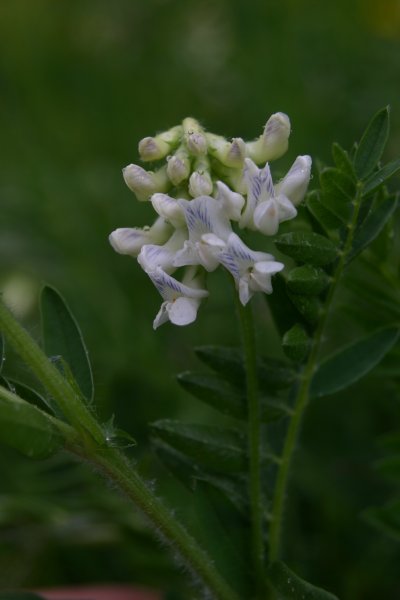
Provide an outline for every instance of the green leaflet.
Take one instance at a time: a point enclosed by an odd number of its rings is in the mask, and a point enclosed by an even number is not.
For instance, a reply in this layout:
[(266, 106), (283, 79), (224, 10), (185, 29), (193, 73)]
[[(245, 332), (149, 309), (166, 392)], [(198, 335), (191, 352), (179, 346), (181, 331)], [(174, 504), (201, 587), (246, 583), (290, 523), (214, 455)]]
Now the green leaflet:
[(0, 391), (0, 441), (16, 449), (30, 458), (35, 458), (39, 459), (44, 458), (52, 454), (59, 449), (63, 445), (63, 441), (57, 430), (45, 416), (36, 407), (18, 399), (14, 401), (3, 398)]
[(341, 172), (345, 174), (353, 180), (357, 180), (356, 179), (354, 168), (350, 158), (348, 152), (341, 147), (338, 143), (334, 142), (332, 146), (332, 155), (336, 166)]
[[(223, 377), (213, 374), (206, 374), (190, 372), (185, 372), (177, 376), (178, 381), (183, 388), (196, 398), (206, 403), (223, 414), (242, 420), (247, 419), (246, 399), (242, 389), (233, 386), (226, 381)], [(261, 408), (261, 418), (263, 422), (268, 422), (287, 414), (288, 409), (279, 399), (264, 397), (260, 398)]]
[(369, 194), (375, 191), (395, 174), (400, 170), (400, 160), (396, 160), (389, 163), (379, 170), (373, 173), (365, 182), (363, 190), (363, 195)]
[(356, 231), (353, 242), (351, 251), (348, 257), (348, 263), (352, 260), (376, 238), (383, 229), (387, 222), (393, 214), (397, 207), (398, 202), (398, 198), (390, 196), (382, 201), (375, 210), (374, 210), (369, 214), (361, 225)]
[(332, 594), (307, 582), (299, 577), (292, 571), (288, 568), (286, 564), (280, 561), (275, 561), (267, 569), (268, 580), (271, 584), (273, 588), (279, 595), (279, 600), (338, 600), (338, 598)]
[(288, 357), (295, 362), (302, 362), (307, 356), (311, 345), (311, 341), (302, 325), (296, 324), (284, 334), (282, 341), (283, 350)]
[(273, 293), (269, 295), (264, 295), (267, 302), (276, 326), (280, 334), (282, 335), (298, 321), (298, 314), (293, 304), (288, 297), (285, 278), (279, 273), (274, 276), (273, 285)]
[(317, 324), (320, 314), (321, 304), (319, 299), (315, 296), (310, 295), (296, 294), (289, 292), (289, 296), (299, 313), (307, 324), (313, 327)]
[(304, 265), (290, 270), (287, 280), (287, 284), (290, 291), (296, 294), (318, 295), (326, 288), (329, 283), (329, 277), (323, 269), (309, 265)]
[(320, 175), (320, 182), (321, 190), (320, 199), (321, 203), (341, 221), (346, 224), (351, 217), (353, 209), (352, 200), (354, 199), (356, 190), (353, 180), (344, 173), (334, 168), (328, 167), (323, 170)]
[(398, 338), (400, 330), (397, 326), (391, 326), (379, 330), (340, 350), (326, 359), (319, 365), (311, 383), (310, 394), (311, 397), (322, 397), (344, 389), (353, 383), (359, 380), (376, 366), (393, 346)]
[(166, 419), (151, 423), (151, 429), (153, 434), (200, 465), (211, 470), (228, 474), (245, 471), (247, 463), (244, 438), (238, 431), (224, 428), (193, 424), (187, 424), (172, 420)]
[(334, 261), (337, 256), (338, 250), (335, 244), (327, 238), (321, 235), (311, 232), (301, 232), (297, 231), (280, 235), (275, 239), (275, 244), (279, 251), (289, 256), (298, 262), (311, 264), (317, 266), (324, 266)]
[(389, 107), (385, 107), (376, 113), (372, 119), (363, 135), (355, 153), (354, 164), (356, 173), (359, 179), (364, 179), (369, 176), (381, 158), (388, 137), (390, 125), (389, 120)]
[(41, 300), (41, 306), (43, 341), (46, 354), (50, 357), (56, 357), (61, 356), (68, 365), (72, 374), (85, 398), (90, 402), (93, 398), (93, 383), (91, 367), (86, 347), (79, 327), (68, 306), (60, 294), (53, 287), (45, 286), (42, 291)]
[[(246, 377), (242, 352), (238, 348), (233, 348), (217, 346), (203, 346), (195, 349), (196, 354), (200, 360), (212, 369), (223, 376), (230, 383), (244, 389), (246, 385)], [(258, 373), (260, 390), (268, 394), (275, 390), (283, 389), (290, 386), (296, 376), (296, 374), (292, 367), (283, 361), (270, 358), (259, 358), (258, 363)]]
[(310, 192), (307, 198), (306, 203), (307, 208), (316, 221), (321, 225), (323, 229), (327, 232), (338, 229), (342, 226), (342, 222), (329, 207), (324, 204), (321, 199), (321, 195), (319, 191), (315, 190)]

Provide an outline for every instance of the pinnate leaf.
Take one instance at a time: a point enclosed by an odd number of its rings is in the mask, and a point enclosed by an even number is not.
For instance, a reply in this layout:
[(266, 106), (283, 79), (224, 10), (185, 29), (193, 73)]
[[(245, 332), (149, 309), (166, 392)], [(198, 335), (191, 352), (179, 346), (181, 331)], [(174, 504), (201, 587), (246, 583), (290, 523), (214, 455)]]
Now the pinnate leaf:
[(271, 564), (267, 570), (268, 580), (271, 584), (273, 588), (279, 595), (279, 600), (338, 600), (338, 598), (332, 594), (303, 580), (298, 576), (284, 563), (280, 561), (276, 561)]
[(344, 389), (359, 380), (376, 366), (393, 346), (399, 337), (400, 328), (396, 326), (392, 326), (377, 330), (352, 344), (340, 350), (323, 361), (319, 366), (312, 380), (310, 393), (311, 397), (322, 397)]
[(92, 372), (85, 344), (79, 327), (64, 299), (55, 289), (49, 286), (45, 286), (42, 291), (41, 300), (42, 325), (44, 349), (48, 356), (53, 357), (61, 356), (68, 366), (82, 393), (87, 400), (91, 401), (93, 397), (93, 385)]
[(376, 113), (372, 119), (363, 135), (355, 153), (354, 164), (356, 173), (359, 179), (364, 179), (369, 176), (381, 158), (388, 137), (390, 125), (389, 120), (389, 107), (385, 107)]

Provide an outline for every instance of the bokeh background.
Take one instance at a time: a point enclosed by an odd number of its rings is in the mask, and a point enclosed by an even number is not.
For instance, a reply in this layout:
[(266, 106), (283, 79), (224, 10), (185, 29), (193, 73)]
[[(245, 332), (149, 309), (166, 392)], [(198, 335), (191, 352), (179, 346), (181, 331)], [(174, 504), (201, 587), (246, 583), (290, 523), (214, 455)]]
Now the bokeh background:
[[(112, 414), (139, 441), (139, 454), (146, 460), (149, 420), (173, 416), (208, 420), (207, 412), (178, 388), (174, 374), (195, 365), (193, 345), (217, 343), (237, 344), (238, 335), (230, 287), (221, 274), (211, 278), (212, 295), (196, 324), (183, 330), (166, 325), (154, 333), (151, 324), (161, 302), (151, 283), (131, 258), (116, 255), (108, 244), (107, 235), (117, 227), (147, 225), (153, 217), (150, 207), (137, 202), (122, 180), (121, 168), (138, 160), (137, 141), (174, 125), (191, 114), (213, 132), (250, 139), (258, 135), (269, 115), (279, 110), (288, 113), (293, 124), (289, 151), (276, 167), (282, 171), (301, 153), (329, 161), (331, 141), (350, 147), (376, 109), (391, 104), (392, 130), (386, 158), (398, 158), (400, 146), (400, 1), (340, 0), (321, 2), (314, 0), (67, 0), (1, 0), (0, 11), (0, 280), (4, 293), (35, 334), (36, 298), (42, 282), (49, 282), (63, 292), (81, 325), (93, 363), (99, 415), (105, 420)], [(312, 407), (305, 425), (295, 481), (290, 523), (297, 535), (286, 553), (305, 575), (350, 600), (395, 597), (399, 547), (369, 527), (359, 515), (373, 501), (385, 495), (370, 467), (375, 455), (374, 439), (388, 427), (395, 411), (390, 400), (371, 398), (365, 403), (361, 386), (356, 395), (341, 395), (335, 403)], [(126, 514), (107, 491), (100, 502), (96, 478), (62, 461), (44, 465), (29, 463), (4, 448), (1, 453), (0, 508), (0, 588), (94, 581), (135, 581), (173, 586), (174, 576), (168, 561), (154, 548), (136, 517)], [(56, 497), (70, 476), (74, 491), (61, 506)], [(274, 353), (276, 334), (260, 333), (265, 352)], [(321, 423), (329, 423), (328, 434), (321, 436)]]

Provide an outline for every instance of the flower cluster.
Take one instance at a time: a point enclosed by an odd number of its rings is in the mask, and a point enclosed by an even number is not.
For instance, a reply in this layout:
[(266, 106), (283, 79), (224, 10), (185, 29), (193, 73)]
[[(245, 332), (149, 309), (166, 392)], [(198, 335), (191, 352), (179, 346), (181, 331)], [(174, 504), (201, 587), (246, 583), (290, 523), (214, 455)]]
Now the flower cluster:
[[(141, 228), (120, 228), (110, 234), (110, 243), (117, 252), (135, 257), (162, 296), (163, 302), (154, 322), (154, 329), (168, 320), (177, 325), (187, 325), (195, 320), (201, 300), (209, 295), (205, 287), (205, 274), (216, 269), (221, 265), (230, 272), (234, 279), (241, 303), (245, 305), (256, 292), (261, 291), (268, 294), (272, 292), (271, 277), (285, 266), (265, 252), (254, 251), (247, 247), (233, 228), (256, 230), (268, 236), (276, 234), (280, 223), (295, 217), (297, 213), (296, 207), (304, 197), (310, 177), (311, 161), (310, 156), (299, 156), (283, 179), (274, 185), (268, 161), (278, 158), (287, 150), (290, 131), (290, 120), (284, 113), (276, 113), (270, 117), (261, 136), (256, 140), (246, 143), (242, 138), (235, 138), (231, 141), (205, 131), (194, 119), (186, 118), (181, 125), (156, 136), (144, 138), (139, 144), (139, 153), (143, 161), (167, 160), (157, 171), (148, 171), (133, 163), (123, 170), (124, 180), (140, 201), (150, 201), (158, 216), (152, 226)], [(182, 280), (178, 280), (171, 275), (180, 267), (184, 268)], [(265, 163), (263, 169), (256, 166)]]

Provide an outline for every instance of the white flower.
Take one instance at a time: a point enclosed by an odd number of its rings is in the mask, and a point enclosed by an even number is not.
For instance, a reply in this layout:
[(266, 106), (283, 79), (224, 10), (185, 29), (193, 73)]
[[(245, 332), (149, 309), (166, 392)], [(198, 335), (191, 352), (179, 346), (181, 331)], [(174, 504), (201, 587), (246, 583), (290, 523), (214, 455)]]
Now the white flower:
[(185, 217), (183, 208), (179, 204), (177, 199), (161, 193), (155, 193), (150, 199), (154, 209), (158, 214), (175, 227), (180, 227), (185, 226)]
[(208, 271), (214, 271), (219, 265), (218, 255), (225, 246), (227, 240), (232, 230), (230, 224), (229, 220), (225, 214), (222, 207), (215, 198), (207, 196), (201, 196), (191, 201), (177, 200), (184, 210), (186, 222), (189, 234), (189, 238), (184, 244), (183, 248), (176, 255), (174, 262), (174, 266), (197, 265), (201, 265)]
[(279, 158), (285, 153), (288, 147), (288, 139), (290, 134), (291, 128), (289, 117), (283, 113), (279, 112), (272, 115), (267, 122), (264, 128), (263, 134), (256, 140), (246, 144), (247, 155), (258, 164)]
[(200, 304), (202, 299), (208, 297), (208, 291), (200, 288), (201, 282), (199, 278), (194, 275), (192, 269), (187, 272), (182, 283), (167, 274), (159, 266), (155, 270), (147, 272), (150, 278), (157, 289), (160, 293), (164, 301), (153, 323), (153, 328), (155, 329), (169, 320), (174, 324), (182, 326), (187, 325), (195, 321)]
[(171, 185), (166, 172), (166, 167), (162, 167), (155, 172), (150, 172), (135, 164), (130, 164), (122, 170), (125, 182), (131, 191), (133, 191), (137, 197), (139, 201), (147, 201), (151, 195), (156, 192), (165, 192)]
[(278, 195), (283, 195), (289, 199), (295, 207), (303, 200), (310, 180), (312, 161), (311, 157), (307, 155), (302, 156), (298, 156), (286, 175), (275, 187), (275, 193)]
[(271, 276), (285, 268), (283, 264), (274, 260), (272, 255), (262, 252), (256, 252), (249, 249), (235, 233), (231, 233), (226, 246), (219, 255), (219, 261), (233, 276), (239, 293), (239, 297), (242, 304), (246, 305), (256, 291), (261, 291), (268, 294), (272, 293)]
[(240, 194), (231, 190), (227, 185), (220, 181), (216, 181), (217, 191), (217, 195), (216, 197), (217, 201), (221, 203), (223, 210), (225, 214), (230, 220), (239, 221), (240, 219), (242, 210), (245, 203), (244, 197)]
[(164, 245), (147, 244), (142, 247), (138, 257), (138, 261), (142, 268), (147, 272), (155, 270), (157, 267), (161, 267), (166, 273), (171, 273), (178, 268), (174, 265), (174, 261), (177, 251), (181, 249), (187, 237), (187, 232), (186, 228), (181, 228), (176, 230)]
[(245, 159), (244, 179), (247, 187), (247, 201), (245, 209), (239, 222), (241, 228), (247, 227), (251, 229), (255, 229), (260, 231), (266, 235), (273, 235), (278, 231), (279, 223), (294, 218), (297, 213), (296, 209), (290, 200), (281, 192), (277, 194), (274, 187), (268, 162), (263, 169), (259, 169), (251, 159)]
[(152, 243), (161, 244), (167, 241), (173, 232), (173, 228), (163, 218), (159, 217), (151, 227), (137, 228), (118, 228), (109, 235), (109, 242), (115, 251), (121, 254), (137, 257), (143, 245)]

